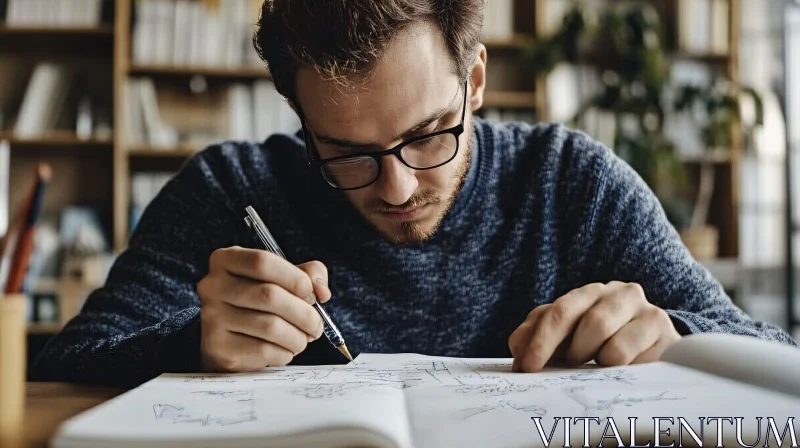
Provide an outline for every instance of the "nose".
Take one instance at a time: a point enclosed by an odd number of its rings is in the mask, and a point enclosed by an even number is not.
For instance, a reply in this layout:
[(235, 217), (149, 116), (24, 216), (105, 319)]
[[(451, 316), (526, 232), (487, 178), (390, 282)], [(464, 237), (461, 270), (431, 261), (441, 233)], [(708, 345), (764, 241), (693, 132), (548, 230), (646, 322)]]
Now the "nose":
[(395, 156), (383, 157), (382, 164), (382, 172), (380, 177), (376, 182), (377, 191), (379, 196), (386, 202), (393, 205), (400, 205), (406, 202), (412, 196), (418, 185), (414, 170), (406, 166)]

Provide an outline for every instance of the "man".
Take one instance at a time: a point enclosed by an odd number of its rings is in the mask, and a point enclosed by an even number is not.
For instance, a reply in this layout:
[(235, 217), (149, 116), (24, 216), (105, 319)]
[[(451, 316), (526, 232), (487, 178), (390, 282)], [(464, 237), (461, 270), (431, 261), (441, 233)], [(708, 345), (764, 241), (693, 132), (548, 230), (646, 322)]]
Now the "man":
[[(549, 363), (620, 365), (653, 361), (683, 335), (701, 332), (728, 332), (795, 344), (781, 329), (754, 321), (734, 306), (716, 281), (689, 256), (655, 198), (638, 176), (609, 150), (582, 134), (554, 125), (495, 124), (472, 116), (481, 106), (486, 80), (487, 51), (480, 43), (482, 0), (336, 0), (267, 0), (253, 42), (269, 66), (276, 85), (301, 118), (303, 129), (295, 135), (275, 135), (263, 143), (227, 142), (207, 149), (193, 158), (148, 207), (126, 251), (117, 260), (104, 287), (91, 294), (83, 310), (45, 349), (34, 371), (35, 378), (135, 385), (166, 371), (248, 371), (274, 365), (339, 363), (347, 361), (322, 335), (322, 322), (311, 304), (317, 299), (324, 304), (353, 352), (412, 352), (442, 356), (513, 357), (515, 371), (536, 372)], [(290, 261), (268, 253), (242, 219), (249, 204), (260, 213)]]

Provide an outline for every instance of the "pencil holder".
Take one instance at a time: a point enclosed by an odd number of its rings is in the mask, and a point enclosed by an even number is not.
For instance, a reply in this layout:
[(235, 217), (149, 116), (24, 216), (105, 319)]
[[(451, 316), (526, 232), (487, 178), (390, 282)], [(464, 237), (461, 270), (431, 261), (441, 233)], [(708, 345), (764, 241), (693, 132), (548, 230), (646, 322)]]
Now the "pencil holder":
[(26, 296), (17, 294), (11, 295), (0, 295), (0, 447), (18, 448), (22, 446), (24, 429), (23, 421), (25, 398), (27, 337), (26, 328)]

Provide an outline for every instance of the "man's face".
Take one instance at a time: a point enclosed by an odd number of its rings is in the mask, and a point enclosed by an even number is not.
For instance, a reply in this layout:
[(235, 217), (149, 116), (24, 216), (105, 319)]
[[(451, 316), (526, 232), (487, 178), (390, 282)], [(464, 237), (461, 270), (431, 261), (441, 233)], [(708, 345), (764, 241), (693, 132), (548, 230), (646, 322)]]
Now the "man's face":
[[(432, 25), (422, 24), (400, 33), (381, 56), (367, 79), (351, 89), (342, 88), (330, 81), (323, 81), (313, 70), (305, 68), (298, 72), (297, 94), (305, 116), (307, 128), (321, 159), (388, 149), (407, 139), (455, 126), (460, 123), (464, 104), (464, 85), (453, 72), (452, 61), (439, 29)], [(472, 136), (471, 110), (475, 103), (469, 92), (466, 100), (465, 131), (459, 138), (458, 152), (453, 160), (442, 166), (428, 170), (414, 170), (392, 155), (380, 158), (381, 175), (372, 185), (344, 192), (357, 210), (387, 239), (400, 243), (422, 242), (433, 235), (455, 199), (469, 166)]]

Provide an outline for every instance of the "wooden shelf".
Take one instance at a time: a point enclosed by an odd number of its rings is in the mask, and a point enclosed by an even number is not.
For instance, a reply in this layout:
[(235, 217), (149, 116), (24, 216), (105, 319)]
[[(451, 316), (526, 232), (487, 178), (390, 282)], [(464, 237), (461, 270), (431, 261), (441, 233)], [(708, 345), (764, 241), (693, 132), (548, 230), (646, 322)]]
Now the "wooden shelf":
[(486, 91), (484, 94), (484, 102), (483, 107), (490, 108), (530, 108), (532, 109), (536, 107), (536, 96), (534, 92), (493, 91)]
[(39, 334), (43, 335), (48, 334), (56, 334), (62, 329), (62, 325), (59, 323), (31, 323), (27, 325), (27, 334)]
[(532, 44), (533, 40), (530, 36), (522, 35), (516, 35), (508, 39), (487, 39), (482, 42), (489, 49), (522, 49)]
[(184, 158), (192, 156), (198, 152), (195, 148), (188, 146), (181, 146), (174, 148), (156, 148), (145, 146), (130, 147), (127, 154), (131, 157), (144, 158)]
[(19, 138), (14, 136), (13, 132), (8, 131), (0, 132), (0, 140), (7, 140), (12, 147), (16, 146), (35, 147), (79, 148), (87, 149), (90, 148), (112, 148), (112, 139), (92, 139), (84, 140), (78, 138), (75, 132), (69, 131), (52, 131), (38, 137), (26, 138)]
[(727, 64), (732, 56), (727, 53), (699, 53), (683, 51), (679, 51), (672, 54), (672, 57), (676, 59), (685, 59), (694, 60), (707, 63), (722, 64)]
[(129, 75), (150, 76), (164, 76), (187, 77), (198, 75), (214, 78), (235, 80), (239, 79), (243, 80), (258, 79), (269, 79), (270, 75), (266, 68), (253, 67), (233, 68), (229, 69), (225, 68), (209, 67), (184, 67), (170, 66), (148, 65), (131, 65), (128, 70)]
[(77, 36), (100, 37), (113, 37), (114, 31), (113, 26), (107, 25), (96, 27), (59, 27), (37, 26), (8, 26), (0, 23), (0, 36), (17, 36), (17, 35), (29, 37), (42, 36)]
[(723, 164), (732, 162), (732, 155), (730, 151), (722, 150), (718, 150), (714, 151), (708, 151), (696, 154), (685, 155), (681, 154), (679, 157), (680, 160), (687, 163), (704, 163)]

